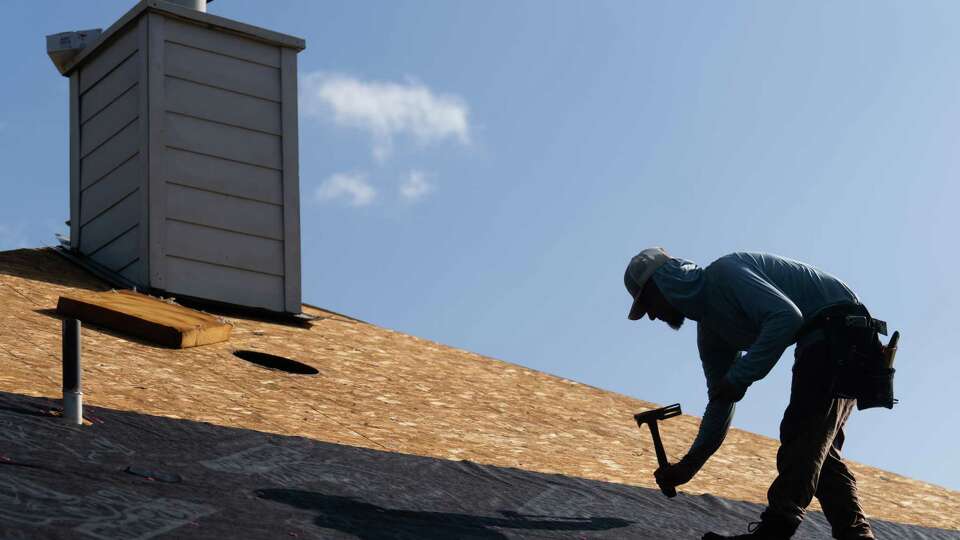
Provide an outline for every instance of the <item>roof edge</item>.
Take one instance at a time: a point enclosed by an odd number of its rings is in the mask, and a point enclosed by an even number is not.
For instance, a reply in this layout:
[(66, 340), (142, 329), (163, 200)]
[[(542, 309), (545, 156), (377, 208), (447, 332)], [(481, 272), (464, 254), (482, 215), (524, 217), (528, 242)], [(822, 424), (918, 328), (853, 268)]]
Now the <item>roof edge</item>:
[(197, 11), (160, 0), (141, 0), (101, 34), (99, 39), (81, 51), (64, 69), (63, 74), (66, 78), (121, 30), (146, 12), (154, 12), (215, 28), (224, 30), (273, 45), (303, 51), (306, 47), (305, 39), (269, 30), (230, 19)]

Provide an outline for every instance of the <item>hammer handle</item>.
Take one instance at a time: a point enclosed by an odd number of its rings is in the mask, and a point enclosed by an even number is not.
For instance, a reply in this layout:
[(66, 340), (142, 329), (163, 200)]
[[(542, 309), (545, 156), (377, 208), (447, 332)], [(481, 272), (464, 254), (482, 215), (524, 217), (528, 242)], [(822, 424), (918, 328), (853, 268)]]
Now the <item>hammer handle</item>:
[[(669, 465), (662, 443), (656, 421), (652, 420), (647, 423), (651, 432), (653, 440), (658, 463), (661, 468)], [(677, 493), (675, 487), (671, 486), (664, 486), (657, 483), (663, 494), (670, 498), (675, 497)]]

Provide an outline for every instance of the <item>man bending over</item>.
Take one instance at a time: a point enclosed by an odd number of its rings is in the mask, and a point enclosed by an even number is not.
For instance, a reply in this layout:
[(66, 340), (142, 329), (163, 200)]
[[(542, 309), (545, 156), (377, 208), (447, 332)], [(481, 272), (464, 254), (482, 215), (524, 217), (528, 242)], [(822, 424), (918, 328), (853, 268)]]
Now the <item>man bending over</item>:
[[(768, 490), (768, 505), (753, 533), (728, 538), (757, 540), (791, 538), (815, 495), (819, 500), (835, 538), (846, 540), (875, 538), (858, 500), (855, 478), (840, 458), (845, 424), (857, 400), (838, 396), (838, 385), (842, 384), (837, 362), (837, 339), (848, 343), (874, 336), (856, 328), (839, 328), (835, 321), (848, 319), (847, 315), (870, 317), (856, 295), (840, 280), (807, 264), (765, 253), (735, 253), (723, 256), (704, 269), (687, 260), (671, 257), (662, 248), (650, 248), (633, 257), (625, 273), (625, 285), (633, 300), (628, 319), (639, 320), (645, 315), (679, 330), (685, 319), (696, 320), (698, 347), (710, 397), (697, 437), (686, 455), (678, 463), (659, 468), (654, 474), (660, 485), (678, 486), (691, 480), (723, 443), (737, 403), (751, 384), (767, 375), (788, 346), (797, 343), (790, 400), (781, 424), (777, 465), (778, 475)], [(726, 538), (709, 532), (706, 538)]]

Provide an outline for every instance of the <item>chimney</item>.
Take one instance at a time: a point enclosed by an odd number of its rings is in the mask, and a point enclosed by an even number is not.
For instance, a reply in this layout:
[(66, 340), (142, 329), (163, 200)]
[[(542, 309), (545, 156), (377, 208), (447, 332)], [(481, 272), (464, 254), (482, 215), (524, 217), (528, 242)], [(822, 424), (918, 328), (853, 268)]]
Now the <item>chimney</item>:
[(205, 0), (143, 0), (97, 37), (89, 30), (83, 38), (51, 39), (71, 56), (60, 55), (60, 71), (70, 79), (70, 249), (147, 290), (293, 314), (301, 313), (297, 96), (297, 54), (306, 47), (302, 39), (208, 14)]

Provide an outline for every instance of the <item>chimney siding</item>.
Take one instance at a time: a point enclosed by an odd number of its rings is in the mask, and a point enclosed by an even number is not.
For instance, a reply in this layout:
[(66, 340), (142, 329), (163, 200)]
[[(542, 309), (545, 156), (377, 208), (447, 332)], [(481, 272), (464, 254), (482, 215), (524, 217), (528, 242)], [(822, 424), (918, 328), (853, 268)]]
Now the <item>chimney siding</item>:
[(213, 16), (150, 2), (140, 3), (136, 14), (128, 14), (70, 69), (71, 87), (71, 246), (85, 256), (147, 289), (281, 312), (301, 313), (296, 53), (303, 48), (302, 41)]

